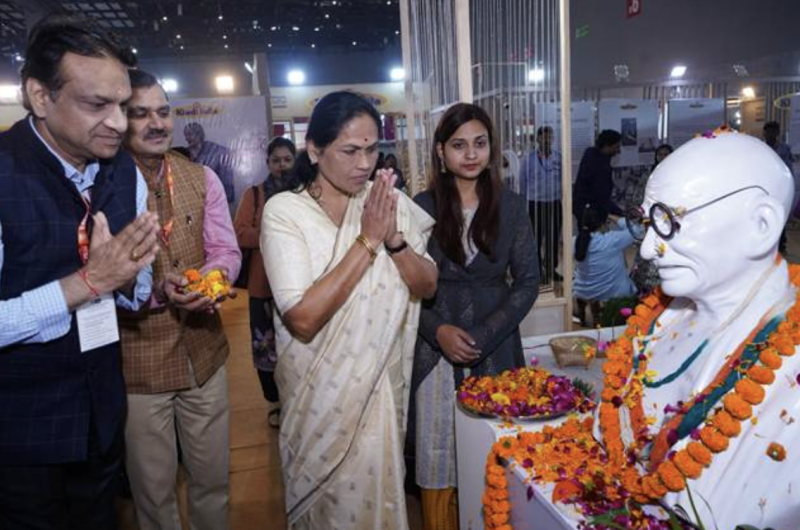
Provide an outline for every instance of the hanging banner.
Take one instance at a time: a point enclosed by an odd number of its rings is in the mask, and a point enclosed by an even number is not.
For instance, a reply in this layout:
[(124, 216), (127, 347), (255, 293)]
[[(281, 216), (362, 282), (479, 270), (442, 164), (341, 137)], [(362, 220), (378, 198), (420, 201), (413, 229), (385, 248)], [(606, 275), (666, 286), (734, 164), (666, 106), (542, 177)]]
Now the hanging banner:
[(725, 123), (725, 103), (723, 99), (701, 98), (693, 99), (673, 99), (668, 101), (668, 141), (674, 149), (690, 140), (699, 134), (713, 130)]
[(800, 94), (793, 96), (790, 100), (790, 115), (788, 125), (788, 140), (792, 153), (800, 153)]
[(224, 187), (230, 208), (234, 210), (243, 192), (249, 187), (263, 181), (267, 177), (266, 160), (266, 150), (268, 139), (266, 101), (265, 97), (228, 97), (224, 98), (204, 98), (176, 100), (172, 102), (175, 127), (173, 145), (188, 148), (188, 155), (193, 161), (209, 167), (218, 175)]
[[(572, 156), (572, 179), (575, 180), (581, 159), (586, 149), (594, 144), (595, 134), (595, 103), (590, 101), (578, 101), (571, 104)], [(545, 125), (553, 128), (554, 136), (554, 148), (558, 151), (562, 151), (560, 142), (561, 140), (560, 121), (561, 105), (554, 103), (536, 103), (535, 108), (535, 129)]]
[(631, 18), (640, 15), (642, 10), (642, 4), (643, 0), (626, 0), (627, 7), (626, 10), (627, 14), (627, 18)]
[(600, 101), (599, 108), (599, 130), (611, 129), (619, 132), (622, 137), (620, 154), (612, 159), (612, 166), (617, 167), (628, 167), (642, 165), (649, 165), (653, 163), (655, 150), (659, 144), (658, 133), (658, 126), (660, 113), (658, 100), (610, 99)]

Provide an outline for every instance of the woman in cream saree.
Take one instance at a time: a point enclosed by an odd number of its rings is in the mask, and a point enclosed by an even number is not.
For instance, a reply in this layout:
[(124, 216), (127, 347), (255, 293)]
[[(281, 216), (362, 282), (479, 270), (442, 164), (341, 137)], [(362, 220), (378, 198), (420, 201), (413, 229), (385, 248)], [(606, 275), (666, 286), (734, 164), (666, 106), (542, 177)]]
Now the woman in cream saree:
[[(419, 295), (432, 295), (436, 277), (435, 268), (424, 252), (434, 222), (407, 197), (392, 192), (393, 176), (381, 173), (372, 187), (360, 178), (370, 173), (375, 159), (369, 151), (373, 138), (362, 129), (377, 129), (372, 114), (358, 113), (350, 122), (366, 118), (349, 136), (346, 123), (332, 143), (313, 138), (316, 108), (309, 127), (309, 153), (322, 176), (301, 192), (277, 194), (265, 207), (261, 245), (277, 308), (276, 337), (279, 361), (275, 372), (283, 403), (280, 440), (289, 527), (295, 529), (407, 529), (402, 451), (413, 353), (420, 310)], [(365, 156), (341, 173), (337, 165), (361, 141)], [(338, 102), (325, 100), (334, 96), (359, 104), (354, 94), (337, 93), (324, 97), (317, 106)], [(365, 218), (373, 225), (387, 223), (382, 244), (375, 244), (382, 229), (366, 225)], [(353, 186), (342, 202), (337, 202), (336, 190), (348, 192), (347, 186)], [(326, 312), (317, 307), (326, 304), (335, 306)], [(357, 175), (349, 181), (341, 175)]]

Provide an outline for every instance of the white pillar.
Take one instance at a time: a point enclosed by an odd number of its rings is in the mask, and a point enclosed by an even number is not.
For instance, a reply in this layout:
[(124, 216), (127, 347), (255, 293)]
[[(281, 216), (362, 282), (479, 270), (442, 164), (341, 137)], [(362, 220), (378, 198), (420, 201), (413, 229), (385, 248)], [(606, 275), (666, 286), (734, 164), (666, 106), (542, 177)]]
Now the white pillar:
[(562, 240), (563, 256), (562, 262), (564, 297), (566, 302), (564, 320), (566, 332), (571, 328), (573, 297), (573, 267), (572, 236), (573, 232), (572, 213), (572, 145), (571, 122), (571, 98), (570, 23), (570, 0), (559, 0), (559, 36), (561, 115), (562, 177)]
[(426, 189), (427, 185), (426, 171), (418, 171), (421, 165), (419, 160), (416, 119), (416, 106), (413, 89), (413, 69), (411, 53), (411, 29), (409, 0), (400, 0), (401, 43), (403, 66), (405, 73), (404, 85), (405, 93), (405, 116), (408, 165), (410, 172), (407, 184), (412, 196)]
[(473, 103), (472, 67), (471, 44), (470, 11), (470, 5), (469, 0), (455, 0), (457, 64), (459, 95), (460, 101), (467, 103)]

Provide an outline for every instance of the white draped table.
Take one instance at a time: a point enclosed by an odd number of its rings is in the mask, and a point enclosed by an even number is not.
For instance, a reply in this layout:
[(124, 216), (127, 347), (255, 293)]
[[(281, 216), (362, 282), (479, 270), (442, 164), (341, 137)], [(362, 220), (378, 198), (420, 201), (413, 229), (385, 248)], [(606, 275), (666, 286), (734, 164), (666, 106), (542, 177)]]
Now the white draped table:
[[(459, 512), (460, 528), (464, 530), (480, 530), (484, 529), (481, 498), (484, 490), (485, 462), (492, 445), (500, 436), (516, 434), (516, 428), (504, 428), (500, 420), (488, 419), (469, 414), (456, 407), (455, 417)], [(549, 501), (552, 489), (533, 484), (533, 496), (528, 500), (528, 485), (524, 480), (521, 470), (516, 473), (507, 468), (510, 498), (512, 506), (511, 521), (515, 530), (559, 530), (563, 529), (574, 530), (579, 522), (565, 515)], [(593, 385), (598, 395), (602, 382), (602, 359), (593, 361), (588, 369), (581, 366), (559, 368), (549, 345), (550, 339), (561, 336), (581, 335), (607, 341), (620, 334), (624, 327), (598, 329), (523, 338), (526, 364), (530, 366), (534, 358), (538, 360), (538, 366), (572, 379), (577, 377)], [(538, 431), (549, 425), (557, 425), (565, 421), (566, 417), (546, 421), (520, 423), (524, 431)]]

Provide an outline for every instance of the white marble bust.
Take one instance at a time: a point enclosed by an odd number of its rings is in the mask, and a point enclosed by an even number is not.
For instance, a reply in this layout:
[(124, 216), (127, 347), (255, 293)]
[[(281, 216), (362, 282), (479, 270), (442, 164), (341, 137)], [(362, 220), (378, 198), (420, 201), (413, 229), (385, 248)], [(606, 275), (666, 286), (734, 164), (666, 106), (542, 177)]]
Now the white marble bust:
[[(654, 433), (669, 417), (664, 406), (686, 400), (709, 385), (728, 357), (767, 314), (782, 314), (795, 303), (795, 290), (790, 283), (786, 261), (776, 259), (779, 238), (792, 206), (794, 186), (790, 171), (765, 143), (743, 134), (729, 133), (710, 138), (702, 137), (688, 142), (658, 166), (648, 182), (642, 207), (645, 217), (656, 202), (670, 207), (675, 223), (668, 223), (657, 206), (656, 216), (661, 235), (650, 224), (641, 245), (641, 257), (657, 262), (663, 291), (675, 299), (659, 320), (646, 351), (651, 357), (648, 368), (655, 372), (651, 382), (665, 382), (661, 386), (645, 388), (643, 400), (646, 415), (655, 418)], [(765, 387), (766, 399), (752, 409), (757, 422), (743, 421), (741, 435), (731, 440), (728, 449), (716, 455), (699, 479), (687, 481), (703, 522), (708, 529), (732, 530), (738, 523), (785, 530), (800, 529), (800, 388), (795, 380), (800, 372), (800, 355), (785, 357), (774, 384)], [(771, 442), (781, 443), (787, 450), (786, 461), (778, 462), (767, 456), (766, 449)], [(680, 504), (691, 514), (689, 498), (685, 491), (664, 497), (668, 505)], [(631, 438), (625, 406), (620, 409), (624, 440)], [(709, 342), (687, 367), (682, 365), (705, 341)], [(677, 451), (692, 440), (685, 438), (672, 447)]]

